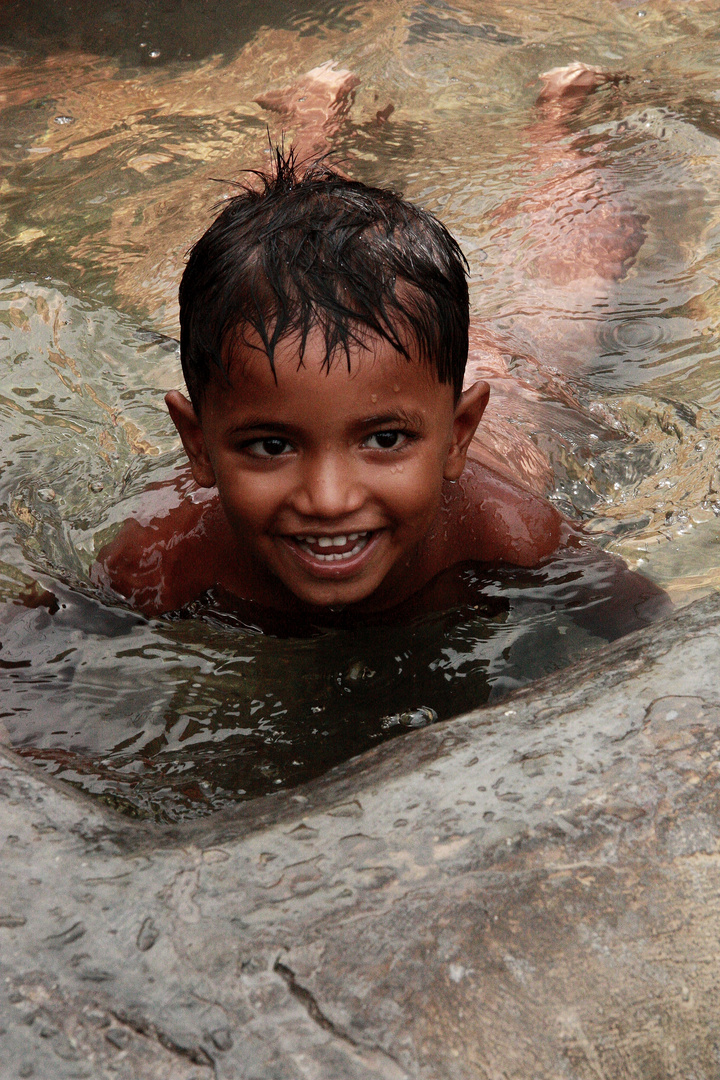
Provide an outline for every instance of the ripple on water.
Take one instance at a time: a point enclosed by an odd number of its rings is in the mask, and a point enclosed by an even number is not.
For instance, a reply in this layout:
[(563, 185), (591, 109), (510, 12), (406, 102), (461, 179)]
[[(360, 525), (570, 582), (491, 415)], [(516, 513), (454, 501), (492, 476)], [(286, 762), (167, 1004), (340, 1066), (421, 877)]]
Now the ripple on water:
[(642, 350), (646, 352), (658, 346), (669, 339), (669, 334), (661, 319), (635, 316), (628, 318), (611, 318), (599, 327), (599, 341), (601, 348), (609, 353)]

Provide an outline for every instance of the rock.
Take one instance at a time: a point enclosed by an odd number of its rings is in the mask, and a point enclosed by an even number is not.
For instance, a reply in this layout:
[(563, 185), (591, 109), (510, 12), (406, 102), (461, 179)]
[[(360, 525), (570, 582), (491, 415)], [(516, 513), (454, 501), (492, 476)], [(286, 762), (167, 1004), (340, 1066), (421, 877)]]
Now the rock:
[(293, 792), (275, 794), (190, 824), (162, 828), (127, 820), (6, 753), (1, 760), (0, 1017), (3, 1075), (238, 1080), (362, 1080), (500, 1077), (515, 1080), (718, 1077), (720, 996), (716, 974), (720, 955), (720, 598), (713, 596), (492, 707), (409, 733)]

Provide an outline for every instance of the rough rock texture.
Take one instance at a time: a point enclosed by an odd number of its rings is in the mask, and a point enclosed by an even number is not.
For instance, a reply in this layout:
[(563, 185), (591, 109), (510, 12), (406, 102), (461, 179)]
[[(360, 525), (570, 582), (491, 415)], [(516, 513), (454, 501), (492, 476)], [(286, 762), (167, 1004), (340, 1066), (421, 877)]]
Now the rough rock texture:
[(0, 1077), (271, 1080), (476, 1080), (718, 1078), (720, 1063), (720, 598), (713, 597), (490, 709), (399, 738), (299, 791), (270, 797), (187, 827), (160, 829), (125, 821), (6, 755), (0, 769), (1, 826), (0, 928)]

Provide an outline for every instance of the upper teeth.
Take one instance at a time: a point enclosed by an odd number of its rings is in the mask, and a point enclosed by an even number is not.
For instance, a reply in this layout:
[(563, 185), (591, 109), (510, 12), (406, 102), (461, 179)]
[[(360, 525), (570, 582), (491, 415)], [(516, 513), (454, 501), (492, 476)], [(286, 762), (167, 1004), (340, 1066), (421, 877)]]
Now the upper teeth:
[(329, 547), (333, 546), (338, 547), (346, 546), (349, 543), (355, 542), (362, 534), (356, 532), (345, 535), (327, 536), (312, 537), (314, 536), (307, 536), (303, 537), (305, 542), (311, 544), (316, 544), (321, 547)]

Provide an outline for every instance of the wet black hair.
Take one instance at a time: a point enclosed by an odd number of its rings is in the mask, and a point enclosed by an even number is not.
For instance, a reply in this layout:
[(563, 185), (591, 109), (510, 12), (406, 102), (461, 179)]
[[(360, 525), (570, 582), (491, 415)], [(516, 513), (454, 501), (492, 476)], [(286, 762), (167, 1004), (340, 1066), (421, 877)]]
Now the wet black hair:
[(396, 193), (348, 179), (320, 160), (300, 171), (293, 151), (274, 150), (273, 170), (254, 173), (256, 181), (242, 186), (191, 250), (179, 289), (182, 369), (193, 405), (199, 412), (208, 381), (219, 372), (225, 376), (235, 350), (247, 342), (247, 329), (256, 331), (274, 373), (275, 347), (286, 335), (298, 335), (298, 364), (302, 364), (309, 332), (319, 326), (325, 339), (325, 368), (342, 355), (350, 368), (350, 345), (367, 343), (369, 336), (380, 335), (407, 359), (418, 358), (435, 369), (439, 382), (453, 386), (456, 399), (460, 395), (468, 350), (469, 307), (466, 260), (457, 242), (433, 215), (407, 202)]

